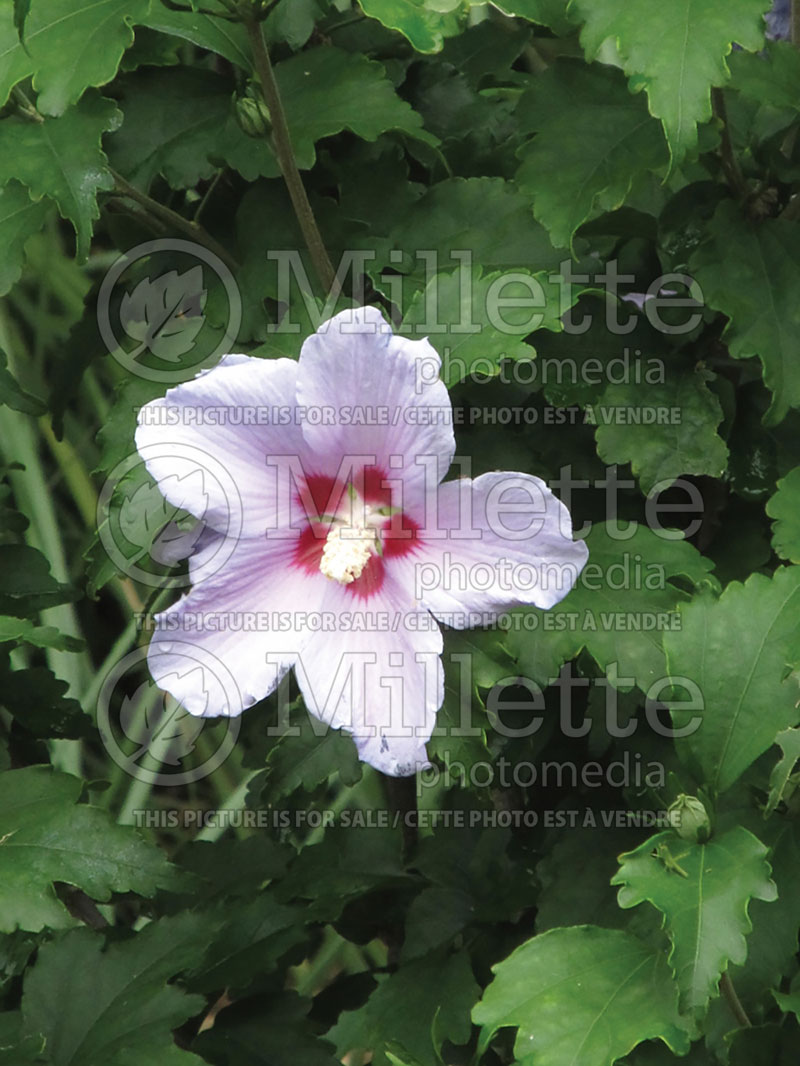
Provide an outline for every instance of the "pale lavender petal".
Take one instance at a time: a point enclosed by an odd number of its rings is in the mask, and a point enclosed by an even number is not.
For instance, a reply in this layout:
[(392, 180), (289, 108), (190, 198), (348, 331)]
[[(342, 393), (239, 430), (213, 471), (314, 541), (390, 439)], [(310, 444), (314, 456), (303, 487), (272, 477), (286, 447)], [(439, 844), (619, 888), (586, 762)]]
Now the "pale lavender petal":
[(432, 481), (434, 485), (445, 476), (455, 451), (451, 402), (445, 385), (439, 380), (440, 357), (427, 340), (412, 341), (394, 334), (379, 311), (368, 307), (342, 312), (320, 326), (303, 344), (298, 369), (297, 391), (299, 405), (308, 411), (303, 428), (305, 438), (318, 457), (327, 459), (326, 474), (335, 475), (342, 456), (367, 456), (393, 479), (399, 479), (414, 493)]
[(571, 590), (589, 554), (583, 541), (573, 541), (570, 513), (540, 479), (523, 473), (493, 472), (472, 479), (462, 479), (445, 483), (439, 487), (438, 514), (426, 514), (415, 551), (393, 561), (421, 604), (429, 608), (437, 618), (456, 629), (489, 623), (487, 616), (518, 605), (533, 604), (541, 608), (551, 608)]
[(135, 442), (148, 470), (167, 500), (227, 535), (257, 536), (282, 523), (276, 472), (267, 465), (267, 457), (277, 455), (305, 456), (306, 449), (296, 413), (297, 363), (288, 359), (267, 360), (238, 355), (227, 356), (220, 365), (167, 392), (165, 396), (146, 404), (139, 413)]
[(196, 550), (200, 539), (206, 527), (203, 522), (195, 521), (190, 527), (186, 528), (171, 519), (159, 533), (150, 548), (150, 555), (153, 560), (164, 565), (173, 566), (192, 555)]
[(390, 776), (407, 776), (429, 764), (424, 745), (430, 737), (443, 699), (442, 634), (430, 613), (415, 609), (407, 591), (387, 577), (380, 591), (364, 603), (354, 598), (345, 587), (329, 582), (322, 610), (337, 620), (335, 632), (312, 634), (294, 670), (308, 711), (326, 724), (352, 733), (361, 759)]
[[(226, 545), (221, 536), (206, 530), (201, 539), (200, 549), (190, 561), (190, 572), (195, 586), (173, 606), (155, 616), (156, 628), (148, 650), (148, 662), (153, 679), (194, 715), (234, 715), (271, 693), (306, 643), (306, 632), (295, 625), (297, 604), (308, 603), (313, 591), (307, 574), (293, 564), (294, 542), (251, 538)], [(186, 649), (194, 649), (196, 656), (213, 676), (216, 671), (219, 683), (200, 685)], [(223, 566), (214, 568), (213, 559), (221, 551), (229, 556)]]

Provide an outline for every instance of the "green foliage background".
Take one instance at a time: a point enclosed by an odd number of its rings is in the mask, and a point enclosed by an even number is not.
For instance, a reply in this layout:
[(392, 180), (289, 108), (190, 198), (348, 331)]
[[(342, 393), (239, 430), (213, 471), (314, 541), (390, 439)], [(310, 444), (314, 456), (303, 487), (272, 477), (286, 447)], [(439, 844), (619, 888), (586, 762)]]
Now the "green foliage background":
[[(103, 277), (120, 252), (159, 236), (191, 238), (225, 259), (243, 296), (237, 351), (294, 356), (313, 324), (299, 289), (286, 302), (270, 250), (297, 249), (315, 284), (259, 100), (243, 1), (5, 0), (0, 1), (0, 513), (0, 1063), (16, 1066), (240, 1066), (316, 1064), (573, 1066), (795, 1063), (800, 1045), (798, 760), (800, 756), (800, 53), (790, 41), (764, 41), (765, 0), (281, 0), (260, 12), (299, 167), (333, 263), (346, 249), (366, 252), (364, 275), (345, 279), (345, 301), (365, 293), (410, 329), (423, 323), (433, 290), (446, 331), (435, 335), (457, 409), (529, 411), (519, 425), (465, 417), (457, 442), (477, 473), (499, 467), (587, 482), (569, 501), (578, 528), (586, 521), (593, 573), (549, 614), (521, 609), (511, 629), (446, 634), (448, 686), (440, 724), (471, 723), (470, 736), (437, 736), (429, 746), (441, 780), (420, 792), (420, 811), (459, 814), (465, 825), (422, 826), (415, 840), (374, 818), (397, 800), (342, 734), (318, 739), (298, 705), (296, 736), (267, 737), (276, 701), (247, 710), (235, 751), (213, 774), (176, 791), (130, 777), (107, 756), (95, 715), (107, 672), (146, 639), (137, 622), (155, 598), (104, 551), (97, 527), (115, 523), (141, 555), (173, 515), (141, 473), (122, 480), (98, 514), (98, 495), (108, 473), (133, 450), (134, 411), (166, 386), (128, 371), (100, 338), (95, 307)], [(460, 267), (450, 252), (468, 249), (478, 298), (502, 271), (535, 276), (548, 296), (541, 330), (463, 335)], [(657, 331), (639, 305), (617, 298), (675, 273), (697, 279), (702, 311), (690, 332)], [(322, 827), (299, 818), (259, 828), (132, 823), (137, 811), (335, 812), (371, 827)], [(550, 761), (609, 767), (624, 762), (644, 769), (618, 788), (604, 776), (543, 786), (514, 780), (513, 767)], [(711, 829), (694, 835), (637, 824), (636, 813), (663, 810), (684, 794), (701, 798)], [(504, 710), (505, 730), (491, 716), (497, 683), (521, 700), (520, 676), (545, 687), (544, 729), (525, 736), (529, 712)], [(692, 484), (704, 503), (693, 527), (672, 511), (672, 539), (652, 532), (652, 502), (682, 502), (675, 478)], [(665, 366), (664, 379), (615, 381), (607, 368), (627, 347)], [(704, 705), (702, 728), (672, 741), (652, 728), (651, 712), (681, 729), (693, 715), (681, 677), (697, 686)], [(202, 305), (206, 355), (226, 332), (225, 294), (211, 285)], [(588, 332), (563, 330), (558, 301), (568, 264), (578, 275), (568, 300), (594, 319)], [(606, 415), (645, 405), (680, 409), (679, 423), (641, 427)], [(163, 336), (155, 360), (191, 377), (199, 353)], [(573, 718), (593, 727), (579, 736), (559, 728), (562, 668), (575, 680)], [(186, 744), (198, 764), (215, 748), (224, 725), (210, 725)], [(608, 703), (631, 731), (615, 738), (603, 727)], [(649, 631), (618, 620), (657, 615), (675, 623)], [(306, 325), (300, 335), (270, 330), (287, 312)], [(427, 278), (417, 250), (437, 251), (439, 276)], [(465, 694), (453, 663), (469, 656), (473, 679)], [(496, 766), (492, 787), (471, 781), (472, 767)], [(623, 336), (606, 329), (608, 307), (632, 328)], [(610, 262), (629, 279), (604, 297)], [(652, 585), (623, 569), (631, 563), (664, 576)], [(146, 743), (152, 706), (134, 718)], [(509, 812), (535, 813), (537, 823), (509, 824)], [(655, 762), (666, 772), (656, 785), (644, 773)], [(607, 481), (621, 479), (609, 514)], [(593, 359), (600, 372), (568, 376)]]

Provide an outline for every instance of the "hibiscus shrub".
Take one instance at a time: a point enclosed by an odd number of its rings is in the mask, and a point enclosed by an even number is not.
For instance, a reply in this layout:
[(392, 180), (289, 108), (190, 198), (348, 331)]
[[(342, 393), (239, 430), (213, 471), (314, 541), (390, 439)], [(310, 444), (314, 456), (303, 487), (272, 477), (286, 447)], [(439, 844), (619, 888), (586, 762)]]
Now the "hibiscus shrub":
[(800, 767), (800, 5), (750, 0), (127, 0), (5, 0), (0, 6), (0, 674), (0, 1064), (62, 1066), (363, 1066), (637, 1066), (795, 1063), (800, 1045)]

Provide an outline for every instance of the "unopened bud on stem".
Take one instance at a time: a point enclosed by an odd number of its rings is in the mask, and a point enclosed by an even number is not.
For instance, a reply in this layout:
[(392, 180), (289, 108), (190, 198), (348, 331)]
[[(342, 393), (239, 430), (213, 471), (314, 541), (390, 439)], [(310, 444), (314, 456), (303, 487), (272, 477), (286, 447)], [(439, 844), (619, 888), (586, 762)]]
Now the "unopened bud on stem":
[(705, 806), (699, 798), (681, 793), (668, 809), (671, 824), (681, 838), (694, 843), (704, 843), (709, 839), (711, 828), (711, 822)]
[(272, 128), (270, 112), (268, 107), (258, 91), (251, 86), (244, 96), (236, 98), (235, 107), (237, 121), (241, 128), (248, 136), (255, 137), (269, 136)]

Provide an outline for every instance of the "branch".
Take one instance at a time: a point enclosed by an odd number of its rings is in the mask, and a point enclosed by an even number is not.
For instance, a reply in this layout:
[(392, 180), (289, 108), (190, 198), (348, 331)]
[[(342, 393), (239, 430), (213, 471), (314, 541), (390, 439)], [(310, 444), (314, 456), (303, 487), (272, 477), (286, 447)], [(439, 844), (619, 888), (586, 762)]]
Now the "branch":
[(233, 273), (239, 270), (239, 264), (230, 255), (224, 247), (220, 244), (202, 227), (197, 223), (189, 220), (134, 187), (122, 175), (111, 169), (117, 191), (145, 208), (147, 212), (164, 224), (185, 234), (191, 239), (203, 245), (220, 258)]
[(38, 123), (42, 123), (46, 120), (38, 111), (35, 106), (28, 98), (24, 92), (19, 86), (15, 86), (12, 90), (11, 94), (17, 104), (20, 115), (30, 121), (34, 121)]
[[(116, 191), (144, 207), (150, 216), (169, 227), (179, 230), (198, 243), (202, 244), (222, 260), (232, 273), (237, 273), (239, 265), (221, 244), (216, 241), (197, 221), (190, 221), (131, 185), (126, 179), (112, 168), (108, 168), (115, 182)], [(20, 88), (16, 87), (12, 91), (22, 118), (42, 124), (45, 120)], [(201, 203), (197, 213), (205, 206), (207, 195)], [(216, 181), (210, 186), (213, 190)]]
[(750, 1028), (752, 1024), (737, 995), (728, 972), (727, 971), (722, 974), (719, 984), (719, 987), (730, 1008), (740, 1025), (745, 1028)]
[(711, 92), (714, 115), (721, 121), (721, 136), (720, 155), (727, 182), (732, 191), (737, 198), (743, 199), (747, 196), (748, 190), (738, 160), (733, 149), (729, 128), (727, 110), (723, 91), (718, 88), (712, 88)]
[(272, 126), (273, 144), (280, 168), (289, 193), (296, 216), (316, 274), (325, 294), (332, 290), (335, 282), (335, 274), (305, 190), (296, 162), (286, 119), (270, 59), (260, 24), (252, 14), (246, 14), (243, 19), (250, 43), (256, 72), (258, 76), (264, 100), (269, 110)]
[(409, 861), (416, 847), (418, 838), (417, 823), (417, 775), (399, 778), (383, 775), (388, 806), (396, 816), (396, 820), (400, 822), (402, 828), (403, 854), (403, 862)]
[(95, 902), (82, 890), (66, 883), (57, 882), (55, 887), (57, 895), (72, 916), (94, 930), (100, 931), (108, 927), (109, 923), (99, 910)]
[[(393, 825), (400, 821), (402, 832), (401, 859), (404, 867), (412, 860), (418, 841), (417, 818), (417, 775), (406, 777), (395, 777), (381, 774), (384, 784), (385, 795), (388, 809), (394, 814)], [(397, 969), (405, 935), (405, 928), (402, 919), (398, 921), (391, 921), (384, 932), (383, 937), (387, 947), (387, 963), (390, 971)]]

